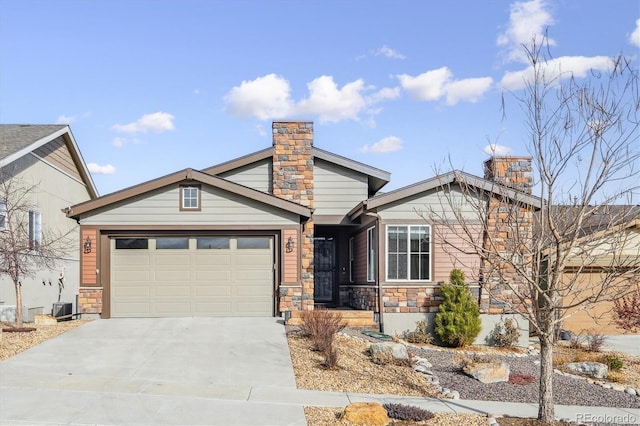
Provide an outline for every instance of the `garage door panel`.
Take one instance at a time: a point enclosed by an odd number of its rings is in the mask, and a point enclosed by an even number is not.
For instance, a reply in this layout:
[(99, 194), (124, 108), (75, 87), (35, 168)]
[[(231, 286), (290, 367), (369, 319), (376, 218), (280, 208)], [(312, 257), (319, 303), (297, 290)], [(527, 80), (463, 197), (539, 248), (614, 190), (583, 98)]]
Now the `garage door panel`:
[(195, 287), (195, 296), (200, 297), (229, 297), (232, 295), (231, 286), (227, 285), (220, 285), (200, 286), (200, 285)]
[(147, 266), (151, 264), (151, 258), (150, 254), (146, 251), (140, 252), (139, 251), (127, 250), (127, 255), (121, 254), (116, 256), (118, 265), (123, 267), (130, 266), (136, 267), (143, 266)]
[(137, 301), (133, 302), (129, 302), (124, 300), (117, 304), (117, 312), (115, 312), (116, 316), (150, 316), (151, 310), (150, 303), (146, 302), (141, 302)]
[(232, 308), (232, 304), (229, 302), (218, 301), (216, 302), (195, 302), (195, 312), (198, 314), (204, 314), (213, 316), (217, 316), (230, 315), (233, 313)]
[(119, 270), (112, 274), (112, 279), (119, 282), (132, 284), (137, 282), (142, 283), (148, 284), (151, 278), (151, 271), (146, 270), (122, 269), (124, 270)]
[[(113, 317), (253, 316), (271, 316), (273, 307), (273, 242), (271, 237), (266, 238), (269, 244), (264, 244), (265, 237), (255, 238), (261, 245), (256, 249), (256, 243), (246, 237), (239, 248), (235, 238), (227, 238), (228, 244), (208, 246), (197, 248), (196, 241), (190, 240), (189, 249), (138, 249), (116, 249), (112, 242), (111, 301), (111, 311)], [(157, 247), (151, 242), (149, 247)], [(251, 247), (246, 249), (248, 242)]]
[(155, 286), (155, 296), (160, 297), (191, 297), (191, 290), (190, 285), (186, 284), (184, 285), (173, 285)]
[(229, 254), (222, 254), (217, 251), (219, 250), (207, 250), (205, 251), (201, 251), (201, 253), (196, 254), (196, 265), (224, 265), (228, 266), (232, 264), (232, 256)]
[(183, 316), (188, 315), (191, 311), (191, 302), (187, 300), (186, 301), (172, 300), (165, 302), (159, 301), (154, 303), (155, 311), (156, 316)]
[(169, 253), (164, 250), (156, 253), (155, 257), (156, 261), (155, 264), (158, 266), (178, 266), (183, 265), (188, 267), (190, 265), (191, 257), (188, 252), (186, 254), (184, 250), (180, 252), (180, 254), (173, 253)]
[(229, 270), (211, 270), (205, 271), (199, 270), (195, 272), (195, 281), (198, 282), (217, 282), (215, 281), (230, 282), (232, 279), (232, 272)]
[(154, 271), (153, 276), (153, 281), (161, 283), (164, 282), (184, 282), (189, 286), (190, 278), (191, 274), (189, 268), (184, 270), (160, 270)]

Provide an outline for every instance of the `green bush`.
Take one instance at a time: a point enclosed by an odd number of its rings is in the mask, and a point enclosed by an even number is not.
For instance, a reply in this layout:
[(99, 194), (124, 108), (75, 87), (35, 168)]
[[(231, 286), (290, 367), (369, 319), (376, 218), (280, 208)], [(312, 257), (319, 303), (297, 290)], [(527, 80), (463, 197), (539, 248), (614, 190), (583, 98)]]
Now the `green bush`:
[(435, 326), (434, 331), (442, 343), (447, 346), (456, 347), (462, 347), (472, 344), (475, 339), (481, 331), (481, 322), (478, 304), (473, 297), (469, 288), (464, 281), (464, 273), (459, 269), (453, 269), (450, 274), (450, 283), (443, 285), (441, 289), (443, 300), (435, 317)]
[(604, 363), (612, 370), (619, 370), (623, 368), (623, 361), (618, 358), (617, 356), (608, 354), (609, 355), (605, 355), (603, 364)]

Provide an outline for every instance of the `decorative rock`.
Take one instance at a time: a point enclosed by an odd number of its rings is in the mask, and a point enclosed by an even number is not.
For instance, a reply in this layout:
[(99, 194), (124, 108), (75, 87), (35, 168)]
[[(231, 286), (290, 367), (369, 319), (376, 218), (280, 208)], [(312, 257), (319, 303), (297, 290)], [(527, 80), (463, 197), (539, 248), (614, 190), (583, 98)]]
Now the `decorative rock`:
[(34, 320), (35, 324), (40, 325), (53, 325), (57, 324), (57, 319), (54, 317), (50, 315), (39, 314), (35, 314)]
[(510, 369), (508, 364), (504, 362), (499, 363), (493, 362), (495, 363), (476, 363), (466, 366), (463, 371), (468, 375), (483, 383), (488, 383), (505, 382), (509, 380)]
[(384, 364), (392, 360), (408, 362), (409, 361), (409, 357), (407, 349), (403, 344), (395, 343), (372, 343), (369, 347), (370, 354), (373, 361), (380, 364)]
[(439, 381), (438, 377), (431, 375), (425, 375), (424, 378), (425, 376), (426, 381), (433, 385), (438, 385), (439, 383)]
[(607, 378), (608, 374), (608, 369), (607, 365), (601, 363), (595, 362), (577, 362), (575, 363), (570, 363), (566, 364), (567, 369), (579, 373), (592, 377), (603, 379)]
[(433, 375), (433, 372), (427, 367), (421, 364), (419, 364), (414, 367), (414, 371), (419, 372), (424, 374)]
[(390, 420), (385, 409), (378, 403), (367, 402), (356, 402), (346, 406), (340, 419), (345, 420), (357, 425), (385, 426)]
[(460, 399), (460, 395), (458, 391), (451, 391), (448, 396), (448, 398), (455, 400), (456, 400)]
[(625, 390), (624, 388), (624, 392), (630, 395), (635, 396), (638, 394), (636, 390), (634, 388), (628, 387)]

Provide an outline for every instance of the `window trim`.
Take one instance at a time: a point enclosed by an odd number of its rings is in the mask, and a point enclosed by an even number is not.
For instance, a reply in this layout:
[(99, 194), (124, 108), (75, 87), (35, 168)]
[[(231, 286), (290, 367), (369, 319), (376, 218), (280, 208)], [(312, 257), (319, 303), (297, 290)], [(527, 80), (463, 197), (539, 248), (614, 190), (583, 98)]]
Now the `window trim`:
[[(433, 277), (433, 248), (432, 227), (428, 224), (390, 224), (385, 226), (385, 278), (387, 282), (431, 282)], [(407, 278), (403, 279), (397, 278), (389, 278), (389, 227), (402, 227), (406, 228), (406, 235), (408, 236), (407, 243)], [(416, 228), (419, 227), (424, 227), (428, 228), (429, 242), (428, 260), (429, 259), (428, 277), (424, 279), (411, 279), (411, 239), (410, 241), (411, 228)]]
[(0, 200), (0, 231), (4, 231), (7, 230), (7, 205), (6, 201), (2, 200)]
[[(201, 211), (201, 185), (180, 185), (180, 198), (179, 211)], [(185, 207), (184, 202), (185, 202), (184, 191), (187, 189), (196, 189), (197, 193), (197, 207)]]
[(349, 282), (352, 283), (354, 282), (354, 276), (355, 254), (355, 241), (354, 237), (350, 237), (348, 241), (348, 245), (349, 267)]
[(42, 243), (42, 213), (37, 210), (29, 210), (28, 217), (28, 228), (29, 246), (30, 250), (38, 252)]
[(367, 229), (367, 270), (366, 274), (367, 282), (376, 282), (376, 236), (375, 231), (376, 227), (372, 226)]

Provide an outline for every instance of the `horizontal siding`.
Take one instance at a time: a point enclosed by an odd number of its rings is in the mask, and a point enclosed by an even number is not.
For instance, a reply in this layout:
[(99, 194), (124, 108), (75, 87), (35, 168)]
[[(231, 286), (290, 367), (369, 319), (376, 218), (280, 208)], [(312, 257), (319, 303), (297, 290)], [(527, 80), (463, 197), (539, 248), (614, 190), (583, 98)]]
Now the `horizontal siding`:
[(298, 283), (297, 262), (299, 246), (299, 241), (297, 237), (297, 230), (285, 230), (283, 233), (283, 243), (285, 247), (290, 236), (293, 240), (294, 246), (292, 251), (283, 250), (283, 277), (282, 281), (285, 283)]
[(347, 213), (360, 202), (366, 199), (368, 194), (368, 179), (366, 175), (340, 166), (316, 159), (314, 166), (314, 200), (315, 214), (322, 215), (343, 215)]
[[(481, 264), (481, 259), (479, 255), (475, 253), (467, 237), (460, 228), (454, 229), (440, 225), (432, 226), (433, 270), (434, 281), (449, 281), (449, 276), (452, 269), (457, 268), (462, 270), (465, 274), (467, 281), (477, 282)], [(482, 225), (477, 225), (474, 227), (470, 228), (475, 236), (474, 240), (481, 244), (482, 234)]]
[(419, 213), (427, 214), (427, 212), (432, 211), (436, 217), (443, 218), (450, 217), (453, 208), (462, 212), (465, 219), (472, 220), (478, 220), (478, 211), (476, 207), (477, 199), (469, 203), (458, 188), (453, 187), (451, 191), (447, 194), (436, 189), (415, 195), (381, 207), (377, 211), (384, 220), (413, 220), (422, 218)]
[(96, 284), (97, 254), (97, 234), (95, 230), (92, 229), (88, 230), (83, 230), (81, 238), (82, 245), (87, 238), (91, 239), (92, 249), (92, 253), (82, 253), (82, 261), (81, 265), (82, 271), (81, 280), (81, 284), (84, 285)]
[(178, 184), (173, 186), (152, 192), (136, 199), (129, 200), (85, 218), (80, 223), (85, 224), (116, 225), (225, 225), (290, 225), (299, 223), (298, 215), (246, 198), (215, 188), (202, 186), (202, 206), (201, 211), (179, 211), (180, 196)]
[(34, 151), (34, 153), (46, 161), (59, 168), (70, 175), (78, 179), (81, 179), (78, 169), (64, 140), (63, 137), (59, 137), (54, 140), (42, 146)]
[(272, 184), (273, 178), (272, 167), (272, 163), (271, 159), (267, 159), (221, 174), (218, 176), (235, 183), (268, 193), (272, 193)]

